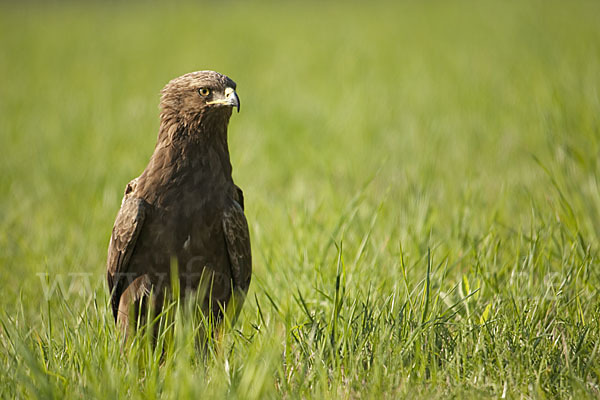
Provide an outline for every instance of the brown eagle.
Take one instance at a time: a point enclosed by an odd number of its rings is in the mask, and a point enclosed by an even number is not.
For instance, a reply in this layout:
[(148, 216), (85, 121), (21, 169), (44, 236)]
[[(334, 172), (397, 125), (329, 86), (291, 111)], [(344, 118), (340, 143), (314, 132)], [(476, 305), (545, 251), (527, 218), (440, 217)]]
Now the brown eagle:
[(107, 275), (111, 306), (116, 323), (127, 332), (131, 330), (141, 304), (145, 304), (152, 292), (151, 306), (156, 311), (172, 288), (171, 266), (177, 265), (181, 298), (195, 290), (202, 284), (209, 281), (209, 287), (202, 301), (202, 308), (218, 319), (233, 297), (238, 311), (248, 290), (251, 277), (251, 251), (248, 227), (244, 212), (243, 191), (233, 183), (227, 138), (227, 128), (233, 108), (241, 108), (234, 81), (226, 76), (213, 71), (200, 71), (186, 74), (169, 82), (161, 92), (160, 110), (160, 125), (156, 147), (145, 170), (128, 184), (113, 228), (108, 250)]

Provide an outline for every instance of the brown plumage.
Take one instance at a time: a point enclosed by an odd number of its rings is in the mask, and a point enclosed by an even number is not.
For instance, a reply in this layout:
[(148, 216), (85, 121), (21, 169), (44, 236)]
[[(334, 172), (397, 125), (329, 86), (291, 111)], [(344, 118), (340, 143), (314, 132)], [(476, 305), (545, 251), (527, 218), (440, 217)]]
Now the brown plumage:
[(239, 100), (235, 91), (236, 85), (230, 78), (213, 71), (200, 71), (184, 75), (169, 82), (162, 91), (159, 134), (154, 153), (142, 174), (127, 185), (121, 207), (113, 228), (108, 250), (107, 276), (112, 308), (116, 322), (127, 331), (132, 325), (131, 317), (152, 290), (153, 307), (161, 306), (164, 294), (169, 292), (171, 284), (171, 264), (177, 263), (181, 296), (198, 289), (201, 279), (210, 286), (203, 302), (203, 308), (218, 318), (222, 308), (227, 306), (235, 292), (236, 307), (241, 306), (251, 280), (251, 258), (250, 243), (242, 192), (233, 182), (227, 139), (227, 128), (233, 107), (239, 108)]

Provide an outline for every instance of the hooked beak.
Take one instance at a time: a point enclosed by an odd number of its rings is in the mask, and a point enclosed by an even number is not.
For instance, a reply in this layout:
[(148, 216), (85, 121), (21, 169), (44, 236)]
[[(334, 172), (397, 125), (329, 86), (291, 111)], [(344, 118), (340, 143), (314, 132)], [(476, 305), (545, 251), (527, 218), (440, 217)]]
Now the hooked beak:
[(218, 98), (212, 101), (205, 103), (211, 105), (218, 104), (226, 106), (229, 106), (237, 108), (238, 114), (240, 109), (240, 103), (239, 98), (237, 94), (233, 88), (227, 87), (224, 92), (224, 98)]

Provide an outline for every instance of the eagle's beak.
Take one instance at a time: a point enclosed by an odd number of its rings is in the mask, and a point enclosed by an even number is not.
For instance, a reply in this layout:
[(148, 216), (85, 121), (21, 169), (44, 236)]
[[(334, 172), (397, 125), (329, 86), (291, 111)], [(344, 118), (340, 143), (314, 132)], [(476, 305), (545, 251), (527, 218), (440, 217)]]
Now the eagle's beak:
[(240, 103), (239, 98), (237, 94), (233, 88), (227, 87), (224, 92), (224, 98), (218, 98), (214, 100), (206, 103), (210, 105), (215, 104), (219, 104), (233, 107), (237, 108), (238, 113), (240, 109)]

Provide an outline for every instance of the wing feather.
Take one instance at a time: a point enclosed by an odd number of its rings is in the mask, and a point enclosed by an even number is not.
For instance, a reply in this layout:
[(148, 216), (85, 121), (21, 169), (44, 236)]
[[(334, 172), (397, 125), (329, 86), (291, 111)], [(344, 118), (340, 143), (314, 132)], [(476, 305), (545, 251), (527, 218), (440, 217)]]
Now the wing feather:
[(135, 197), (132, 192), (136, 181), (132, 181), (127, 186), (121, 207), (115, 221), (111, 236), (108, 250), (107, 267), (107, 279), (110, 292), (112, 309), (116, 320), (119, 305), (120, 297), (124, 289), (123, 285), (131, 256), (133, 252), (146, 215), (146, 202), (142, 199)]
[(235, 291), (242, 292), (244, 296), (247, 292), (250, 284), (252, 269), (250, 239), (248, 225), (242, 207), (237, 201), (233, 201), (231, 207), (224, 212), (223, 219), (223, 226), (231, 268), (233, 285)]

